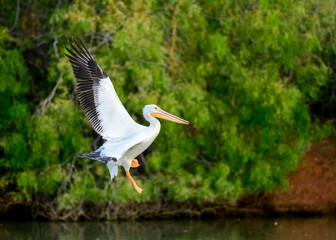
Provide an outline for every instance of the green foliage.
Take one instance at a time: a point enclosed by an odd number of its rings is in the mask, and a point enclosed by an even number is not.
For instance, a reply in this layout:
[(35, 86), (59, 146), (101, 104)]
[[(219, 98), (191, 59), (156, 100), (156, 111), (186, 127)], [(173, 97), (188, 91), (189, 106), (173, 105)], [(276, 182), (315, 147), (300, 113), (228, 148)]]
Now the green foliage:
[(314, 131), (313, 136), (314, 134), (314, 140), (318, 142), (319, 142), (323, 139), (328, 137), (329, 136), (333, 134), (335, 134), (336, 130), (334, 124), (332, 123), (334, 122), (330, 120), (321, 125), (319, 122), (317, 122), (314, 123)]
[[(0, 190), (5, 191), (10, 184), (16, 185), (18, 199), (32, 199), (35, 193), (54, 196), (61, 208), (72, 208), (87, 202), (102, 204), (112, 200), (120, 203), (164, 200), (173, 201), (235, 200), (244, 193), (267, 191), (286, 183), (286, 174), (295, 169), (302, 155), (314, 139), (319, 140), (335, 133), (335, 67), (336, 45), (334, 3), (326, 0), (292, 1), (173, 1), (95, 1), (91, 0), (61, 1), (56, 5), (51, 1), (23, 2), (21, 8), (31, 9), (16, 17), (14, 2), (6, 0), (0, 13), (0, 20), (5, 23), (0, 29), (0, 132), (0, 172), (5, 174), (0, 179)], [(89, 47), (100, 66), (107, 71), (122, 102), (135, 120), (146, 125), (141, 112), (144, 105), (153, 103), (172, 113), (189, 120), (191, 124), (187, 127), (162, 121), (162, 130), (152, 147), (151, 152), (144, 155), (146, 160), (145, 171), (135, 177), (138, 183), (144, 190), (141, 195), (134, 191), (120, 168), (118, 177), (109, 184), (108, 168), (98, 163), (84, 160), (76, 162), (73, 170), (72, 159), (75, 155), (89, 152), (96, 143), (94, 134), (74, 98), (73, 89), (75, 81), (71, 68), (64, 55), (63, 47), (70, 36), (80, 36)]]
[(53, 194), (58, 188), (63, 178), (64, 174), (63, 175), (64, 169), (63, 171), (60, 165), (52, 165), (40, 173), (38, 184), (38, 191), (44, 194)]
[(90, 173), (86, 171), (82, 173), (75, 173), (73, 176), (73, 180), (70, 186), (69, 191), (60, 197), (59, 198), (59, 203), (61, 208), (69, 209), (74, 208), (81, 203), (86, 202), (91, 202), (100, 203), (105, 200), (104, 196), (105, 194), (102, 189), (97, 188), (94, 180), (94, 176)]
[(38, 182), (37, 179), (35, 172), (31, 171), (27, 171), (20, 173), (17, 177), (17, 186), (18, 188), (26, 199), (30, 200), (31, 198), (31, 193), (35, 191), (36, 191)]
[(9, 48), (11, 38), (6, 28), (0, 26), (0, 93), (1, 97), (0, 104), (1, 109), (0, 114), (1, 123), (0, 126), (1, 135), (0, 146), (5, 155), (0, 158), (0, 164), (5, 166), (14, 171), (21, 169), (26, 165), (22, 160), (22, 158), (27, 158), (28, 154), (28, 150), (26, 144), (25, 139), (28, 134), (27, 130), (31, 127), (29, 120), (30, 118), (26, 96), (29, 89), (29, 82), (30, 78), (26, 69), (24, 60), (19, 49), (13, 48)]

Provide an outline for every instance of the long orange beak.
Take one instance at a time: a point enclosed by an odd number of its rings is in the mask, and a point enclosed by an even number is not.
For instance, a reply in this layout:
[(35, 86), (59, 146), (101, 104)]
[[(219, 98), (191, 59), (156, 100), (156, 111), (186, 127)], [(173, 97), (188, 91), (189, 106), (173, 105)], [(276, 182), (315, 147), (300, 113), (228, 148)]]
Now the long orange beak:
[(189, 122), (190, 121), (187, 121), (171, 114), (166, 112), (161, 109), (157, 109), (157, 111), (158, 112), (149, 114), (154, 117), (160, 118), (174, 122), (183, 124), (187, 124), (188, 126)]

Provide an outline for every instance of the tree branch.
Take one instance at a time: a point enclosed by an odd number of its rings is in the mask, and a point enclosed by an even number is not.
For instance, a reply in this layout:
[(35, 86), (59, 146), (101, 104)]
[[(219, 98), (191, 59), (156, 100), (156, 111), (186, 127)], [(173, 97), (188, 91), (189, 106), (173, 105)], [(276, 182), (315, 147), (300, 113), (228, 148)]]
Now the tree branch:
[(58, 80), (56, 84), (51, 92), (46, 99), (43, 100), (37, 108), (33, 116), (35, 116), (39, 114), (44, 115), (46, 111), (50, 106), (52, 99), (53, 99), (57, 89), (62, 81), (63, 80), (63, 76), (64, 72), (62, 71)]
[[(58, 35), (55, 35), (53, 45), (53, 47), (55, 54), (56, 57), (59, 58), (58, 50), (57, 46), (58, 42)], [(63, 72), (62, 73), (63, 75)]]
[(10, 31), (11, 31), (15, 28), (19, 17), (20, 11), (20, 0), (17, 0), (16, 13), (15, 19), (13, 24), (11, 28), (10, 27)]

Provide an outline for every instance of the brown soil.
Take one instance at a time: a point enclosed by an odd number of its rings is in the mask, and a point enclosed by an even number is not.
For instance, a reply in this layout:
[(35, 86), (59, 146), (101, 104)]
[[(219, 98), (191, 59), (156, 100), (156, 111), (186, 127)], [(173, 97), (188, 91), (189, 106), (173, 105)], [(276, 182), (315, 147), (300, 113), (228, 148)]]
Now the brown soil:
[(277, 190), (268, 196), (270, 201), (271, 208), (276, 212), (282, 213), (287, 212), (297, 212), (301, 213), (305, 212), (316, 213), (336, 213), (336, 137), (334, 136), (324, 140), (319, 143), (312, 146), (298, 166), (296, 171), (291, 173), (288, 175), (289, 187), (286, 191)]

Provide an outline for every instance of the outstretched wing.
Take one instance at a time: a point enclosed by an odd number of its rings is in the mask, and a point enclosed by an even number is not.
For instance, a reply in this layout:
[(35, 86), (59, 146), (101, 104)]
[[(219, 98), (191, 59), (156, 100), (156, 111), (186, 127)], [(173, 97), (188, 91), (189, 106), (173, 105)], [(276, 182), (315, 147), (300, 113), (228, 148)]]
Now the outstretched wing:
[(66, 47), (65, 47), (69, 54), (65, 54), (68, 58), (72, 66), (74, 74), (77, 79), (75, 90), (78, 96), (80, 104), (94, 130), (104, 138), (104, 139), (109, 140), (117, 138), (123, 138), (144, 128), (144, 126), (136, 123), (130, 116), (119, 99), (115, 91), (111, 81), (106, 72), (101, 69), (91, 55), (81, 40), (74, 40), (75, 45), (70, 43), (72, 50)]

